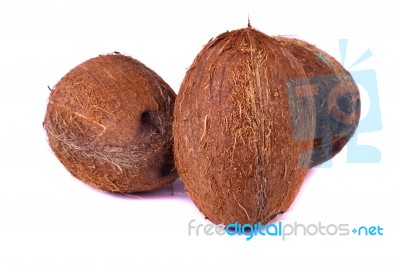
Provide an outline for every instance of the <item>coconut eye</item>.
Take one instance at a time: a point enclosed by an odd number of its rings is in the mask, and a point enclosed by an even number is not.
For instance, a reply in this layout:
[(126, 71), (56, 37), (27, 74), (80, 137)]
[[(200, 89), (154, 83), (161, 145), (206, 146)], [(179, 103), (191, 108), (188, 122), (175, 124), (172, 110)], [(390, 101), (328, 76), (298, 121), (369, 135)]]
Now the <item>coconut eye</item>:
[(352, 99), (352, 95), (349, 93), (344, 93), (338, 100), (338, 105), (340, 109), (344, 112), (349, 114), (353, 113), (356, 109), (357, 107), (357, 101), (353, 101)]
[(152, 123), (151, 115), (148, 111), (144, 111), (143, 113), (142, 111), (141, 117), (140, 119), (142, 124), (146, 126), (151, 125)]
[(159, 128), (159, 123), (154, 118), (155, 115), (153, 114), (149, 111), (145, 111), (143, 112), (142, 112), (140, 117), (140, 121), (143, 127), (143, 129), (147, 131), (150, 130), (158, 134), (159, 133), (161, 132)]
[(164, 177), (170, 175), (174, 167), (173, 164), (170, 163), (166, 163), (168, 164), (164, 164), (161, 168), (160, 170), (161, 172), (161, 176)]

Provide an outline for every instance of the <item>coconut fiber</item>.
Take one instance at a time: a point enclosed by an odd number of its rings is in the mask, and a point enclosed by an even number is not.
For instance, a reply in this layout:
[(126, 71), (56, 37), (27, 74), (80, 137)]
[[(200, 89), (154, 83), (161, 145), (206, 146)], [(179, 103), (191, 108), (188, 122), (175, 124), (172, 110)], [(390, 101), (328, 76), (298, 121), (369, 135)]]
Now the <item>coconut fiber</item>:
[[(207, 43), (197, 56), (187, 72), (178, 94), (175, 106), (175, 114), (173, 126), (175, 157), (178, 170), (188, 192), (196, 205), (208, 219), (217, 224), (267, 222), (277, 215), (288, 209), (298, 193), (311, 160), (311, 151), (313, 147), (313, 135), (315, 131), (315, 111), (313, 97), (298, 97), (289, 90), (287, 85), (290, 80), (305, 75), (302, 66), (294, 56), (274, 39), (250, 27), (224, 33)], [(294, 88), (300, 94), (311, 95), (311, 89), (307, 83), (298, 84), (294, 83)], [(292, 127), (309, 137), (304, 140), (297, 140), (292, 133)]]
[(174, 101), (176, 96), (172, 89), (153, 71), (135, 59), (117, 53), (93, 58), (77, 66), (62, 78), (54, 88), (50, 95), (44, 122), (44, 127), (47, 133), (50, 146), (63, 165), (77, 178), (101, 190), (125, 193), (153, 190), (172, 183), (177, 177), (173, 159), (172, 122)]

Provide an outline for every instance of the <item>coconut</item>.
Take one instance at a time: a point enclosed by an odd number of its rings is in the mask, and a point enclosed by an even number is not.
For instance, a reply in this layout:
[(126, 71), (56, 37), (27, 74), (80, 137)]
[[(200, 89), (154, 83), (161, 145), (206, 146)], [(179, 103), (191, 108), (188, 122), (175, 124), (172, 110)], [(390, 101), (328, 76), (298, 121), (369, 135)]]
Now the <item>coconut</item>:
[(153, 71), (135, 59), (118, 53), (96, 57), (85, 62), (73, 69), (60, 80), (50, 94), (44, 122), (44, 127), (47, 133), (50, 146), (58, 158), (71, 174), (82, 181), (102, 190), (114, 192), (130, 193), (153, 190), (171, 184), (177, 177), (173, 159), (172, 123), (173, 115), (173, 107), (176, 95), (170, 87)]
[(322, 50), (306, 42), (296, 39), (279, 36), (275, 38), (297, 58), (303, 66), (305, 72), (313, 88), (313, 92), (317, 116), (316, 131), (311, 166), (311, 168), (327, 161), (339, 153), (355, 132), (359, 122), (361, 109), (360, 96), (358, 88), (351, 75), (344, 67), (331, 56)]
[[(312, 150), (315, 127), (315, 109), (312, 97), (299, 97), (311, 94), (311, 89), (306, 82), (300, 83), (292, 79), (305, 74), (301, 65), (293, 55), (275, 40), (250, 27), (224, 33), (213, 39), (201, 50), (188, 70), (182, 84), (176, 100), (173, 127), (175, 160), (178, 171), (192, 200), (204, 215), (212, 222), (218, 224), (267, 222), (277, 215), (288, 209), (299, 191), (311, 159), (311, 153), (306, 150)], [(303, 139), (296, 138), (294, 131), (302, 133)]]

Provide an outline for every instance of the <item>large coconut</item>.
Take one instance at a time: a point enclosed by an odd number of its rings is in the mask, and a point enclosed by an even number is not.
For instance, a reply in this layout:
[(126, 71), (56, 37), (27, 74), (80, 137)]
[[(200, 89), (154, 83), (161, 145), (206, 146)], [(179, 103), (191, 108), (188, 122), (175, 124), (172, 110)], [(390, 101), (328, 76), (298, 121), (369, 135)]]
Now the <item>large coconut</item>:
[(118, 54), (112, 54), (91, 59), (77, 66), (62, 78), (51, 92), (44, 123), (44, 127), (47, 132), (50, 146), (58, 158), (75, 177), (93, 186), (106, 191), (129, 193), (157, 189), (173, 182), (177, 177), (173, 159), (172, 128), (173, 106), (176, 95), (170, 87), (153, 71), (138, 61), (129, 57)]
[(313, 86), (313, 92), (317, 116), (316, 131), (312, 158), (311, 167), (321, 164), (330, 159), (343, 149), (356, 130), (360, 117), (361, 106), (359, 90), (350, 73), (338, 62), (331, 56), (322, 50), (304, 41), (293, 38), (289, 38), (281, 36), (275, 38), (297, 58), (302, 65), (311, 85)]
[(305, 81), (297, 82), (291, 79), (305, 75), (302, 67), (289, 51), (279, 45), (277, 41), (252, 28), (242, 29), (224, 33), (209, 42), (197, 56), (188, 71), (180, 88), (175, 105), (175, 114), (173, 127), (175, 159), (178, 170), (188, 192), (196, 205), (212, 222), (226, 224), (234, 222), (247, 223), (266, 222), (289, 208), (299, 190), (311, 159), (311, 152), (313, 145), (313, 135), (315, 131), (315, 109), (312, 97), (302, 97), (311, 94), (310, 88)]

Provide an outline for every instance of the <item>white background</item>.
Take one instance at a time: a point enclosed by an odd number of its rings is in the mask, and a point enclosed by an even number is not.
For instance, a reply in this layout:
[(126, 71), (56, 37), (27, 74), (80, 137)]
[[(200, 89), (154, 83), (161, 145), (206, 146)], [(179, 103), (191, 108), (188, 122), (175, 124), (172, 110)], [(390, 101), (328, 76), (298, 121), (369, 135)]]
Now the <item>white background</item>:
[[(353, 1), (343, 0), (329, 1), (221, 1), (217, 3), (208, 2), (170, 1), (33, 1), (3, 0), (0, 4), (0, 265), (86, 265), (366, 265), (400, 265), (398, 246), (400, 220), (398, 216), (400, 186), (398, 170), (399, 102), (399, 51), (398, 30), (400, 6), (398, 1)], [(378, 147), (383, 157), (379, 164), (348, 164), (345, 149), (333, 160), (333, 168), (311, 170), (293, 207), (279, 220), (286, 223), (346, 223), (352, 226), (380, 226), (384, 228), (384, 236), (312, 237), (292, 237), (285, 241), (270, 237), (255, 237), (249, 242), (244, 237), (188, 235), (188, 222), (195, 218), (198, 224), (206, 221), (184, 192), (181, 182), (174, 183), (174, 197), (168, 189), (132, 197), (117, 196), (95, 190), (72, 177), (50, 151), (42, 125), (49, 93), (47, 86), (53, 87), (61, 77), (78, 64), (97, 55), (117, 51), (135, 57), (157, 72), (177, 91), (187, 68), (205, 43), (211, 38), (225, 31), (245, 27), (249, 15), (253, 26), (270, 35), (280, 34), (293, 35), (315, 44), (340, 60), (338, 39), (344, 38), (349, 40), (346, 62), (350, 65), (369, 47), (374, 56), (351, 70), (376, 69), (383, 126), (382, 131), (360, 134), (358, 142)], [(363, 113), (368, 111), (368, 94), (362, 93)]]

